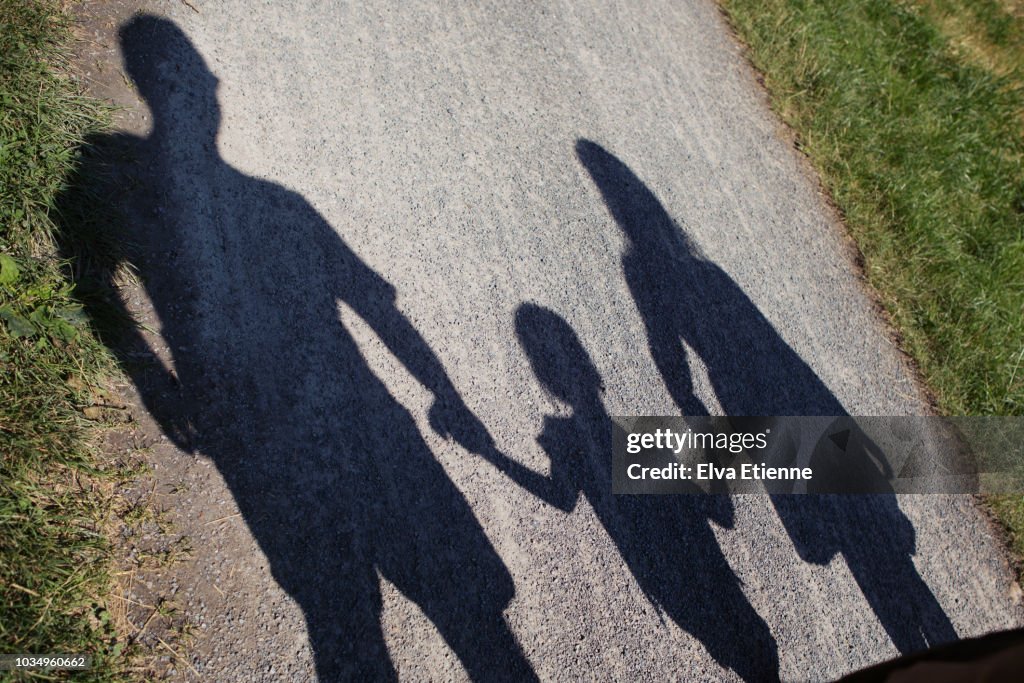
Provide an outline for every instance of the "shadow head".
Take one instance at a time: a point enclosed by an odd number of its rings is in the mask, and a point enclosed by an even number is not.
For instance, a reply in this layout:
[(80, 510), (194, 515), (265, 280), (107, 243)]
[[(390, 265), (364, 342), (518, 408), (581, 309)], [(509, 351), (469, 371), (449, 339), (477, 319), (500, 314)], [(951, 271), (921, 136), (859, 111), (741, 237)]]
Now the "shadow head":
[(647, 250), (669, 248), (676, 250), (681, 246), (687, 256), (696, 254), (685, 235), (671, 218), (657, 198), (624, 162), (598, 144), (587, 139), (578, 139), (575, 146), (577, 158), (589, 174), (600, 192), (606, 206), (634, 250)]
[(157, 132), (185, 135), (192, 139), (215, 138), (220, 122), (220, 115), (216, 92), (219, 81), (209, 69), (204, 59), (186, 35), (175, 23), (163, 18), (147, 14), (139, 14), (121, 26), (118, 33), (126, 70), (152, 112)]
[(603, 389), (601, 378), (574, 331), (565, 320), (552, 311), (534, 304), (526, 303), (518, 308), (515, 318), (516, 334), (536, 376), (545, 389), (560, 400), (577, 408), (581, 403), (597, 400)]

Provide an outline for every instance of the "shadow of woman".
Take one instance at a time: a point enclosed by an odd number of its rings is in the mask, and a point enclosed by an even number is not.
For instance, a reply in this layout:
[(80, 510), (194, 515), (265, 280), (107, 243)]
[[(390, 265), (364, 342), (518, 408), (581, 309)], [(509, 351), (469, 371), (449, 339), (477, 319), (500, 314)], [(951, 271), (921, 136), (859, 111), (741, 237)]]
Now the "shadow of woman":
[(571, 327), (555, 313), (532, 304), (522, 304), (516, 314), (516, 333), (537, 377), (546, 390), (573, 409), (569, 417), (547, 417), (538, 441), (550, 457), (550, 476), (540, 475), (495, 451), (484, 455), (518, 485), (566, 513), (574, 509), (580, 495), (585, 496), (644, 593), (676, 624), (699, 640), (715, 661), (749, 681), (778, 680), (778, 650), (768, 627), (742, 593), (740, 582), (728, 564), (709, 525), (709, 519), (725, 527), (732, 526), (732, 505), (728, 496), (706, 495), (650, 496), (612, 495), (610, 444), (612, 440), (612, 422), (601, 401), (602, 379)]
[[(375, 376), (339, 318), (337, 301), (345, 301), (376, 333), (387, 347), (435, 397), (430, 425), (473, 451), (492, 443), (484, 427), (465, 406), (434, 353), (396, 306), (394, 288), (362, 261), (299, 194), (239, 172), (220, 159), (216, 144), (219, 120), (215, 78), (186, 36), (171, 21), (140, 15), (119, 30), (128, 71), (151, 110), (155, 127), (146, 139), (124, 135), (93, 141), (108, 157), (134, 160), (114, 165), (112, 176), (120, 188), (104, 187), (98, 196), (122, 199), (132, 239), (141, 245), (139, 270), (172, 358), (173, 370), (125, 362), (148, 408), (178, 447), (210, 456), (226, 481), (275, 578), (303, 609), (320, 681), (396, 679), (380, 626), (381, 600), (378, 574), (388, 579), (430, 618), (475, 680), (531, 680), (534, 675), (502, 613), (515, 592), (512, 579), (465, 500), (434, 457), (410, 415)], [(127, 361), (146, 345), (130, 330), (128, 343), (118, 345)], [(82, 177), (95, 177), (86, 164)]]
[[(594, 142), (579, 139), (576, 146), (577, 157), (592, 178), (629, 244), (622, 261), (625, 278), (647, 329), (649, 348), (670, 392), (684, 414), (707, 414), (693, 393), (683, 341), (703, 360), (713, 389), (724, 412), (730, 416), (847, 416), (845, 409), (815, 373), (783, 339), (742, 290), (720, 267), (703, 257), (649, 189), (623, 162)], [(823, 565), (841, 553), (870, 606), (897, 648), (904, 654), (957, 638), (951, 623), (914, 566), (915, 531), (898, 506), (894, 494), (869, 496), (777, 495), (771, 499), (802, 560)]]

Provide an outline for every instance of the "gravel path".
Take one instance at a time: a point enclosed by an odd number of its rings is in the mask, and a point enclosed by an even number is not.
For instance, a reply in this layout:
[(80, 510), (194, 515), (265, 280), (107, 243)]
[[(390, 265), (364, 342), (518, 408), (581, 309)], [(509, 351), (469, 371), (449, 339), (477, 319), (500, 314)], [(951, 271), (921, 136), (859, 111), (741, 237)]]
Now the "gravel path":
[[(1024, 624), (1003, 553), (972, 498), (951, 496), (814, 500), (611, 497), (606, 434), (608, 415), (705, 411), (738, 414), (919, 414), (928, 407), (863, 286), (847, 240), (711, 2), (373, 3), (169, 0), (147, 4), (148, 15), (128, 22), (123, 4), (112, 4), (113, 24), (93, 23), (98, 46), (85, 66), (100, 92), (133, 107), (121, 118), (126, 132), (105, 142), (124, 150), (120, 196), (129, 214), (144, 286), (127, 293), (128, 306), (162, 334), (142, 334), (131, 353), (151, 352), (163, 362), (138, 369), (135, 379), (144, 425), (164, 439), (151, 452), (158, 482), (175, 488), (173, 517), (196, 551), (169, 576), (198, 631), (189, 667), (178, 667), (178, 676), (228, 682), (359, 678), (561, 680), (827, 679), (929, 643)], [(481, 456), (492, 445), (537, 475), (516, 484)], [(135, 92), (117, 85), (117, 67), (136, 81)]]

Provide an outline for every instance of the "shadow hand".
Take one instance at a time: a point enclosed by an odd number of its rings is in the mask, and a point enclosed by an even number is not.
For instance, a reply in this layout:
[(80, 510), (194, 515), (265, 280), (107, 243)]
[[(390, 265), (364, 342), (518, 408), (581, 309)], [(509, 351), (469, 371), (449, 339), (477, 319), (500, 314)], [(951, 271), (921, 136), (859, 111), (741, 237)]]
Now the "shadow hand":
[(493, 439), (481, 421), (476, 417), (459, 398), (452, 400), (436, 399), (429, 412), (429, 421), (432, 429), (441, 436), (447, 438), (451, 437), (460, 445), (468, 451), (478, 454), (485, 454), (493, 451), (495, 447)]

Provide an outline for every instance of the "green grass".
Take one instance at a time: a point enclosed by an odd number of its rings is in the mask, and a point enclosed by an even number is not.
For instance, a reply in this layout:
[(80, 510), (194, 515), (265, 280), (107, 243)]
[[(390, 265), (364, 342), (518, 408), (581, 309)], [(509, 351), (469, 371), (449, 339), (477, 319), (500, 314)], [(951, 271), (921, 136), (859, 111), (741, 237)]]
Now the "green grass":
[[(1024, 39), (1024, 3), (1014, 0), (719, 0), (762, 75), (775, 109), (796, 132), (800, 146), (814, 163), (864, 256), (866, 272), (935, 396), (939, 410), (947, 414), (1024, 415)], [(1024, 557), (1024, 500), (1018, 495), (988, 500), (1007, 530), (1017, 557)]]
[(721, 0), (765, 80), (777, 110), (797, 132), (801, 146), (818, 168), (865, 257), (867, 272), (946, 413), (1024, 415), (1024, 194), (1021, 71), (992, 69), (959, 47), (956, 39), (943, 31), (943, 12), (977, 28), (974, 41), (1019, 57), (1019, 22), (993, 2), (902, 3), (891, 0)]
[(87, 420), (82, 408), (90, 405), (103, 378), (115, 370), (110, 355), (90, 331), (67, 276), (68, 270), (55, 256), (58, 237), (53, 204), (74, 172), (78, 151), (86, 136), (103, 128), (107, 112), (101, 105), (80, 96), (74, 82), (66, 76), (62, 47), (68, 39), (68, 26), (59, 4), (50, 0), (0, 0), (0, 653), (90, 653), (97, 660), (93, 671), (70, 676), (77, 680), (119, 680), (121, 645), (104, 602), (111, 585), (109, 544), (103, 529), (109, 520), (111, 483), (124, 473), (114, 467), (101, 473), (92, 440), (96, 425)]

